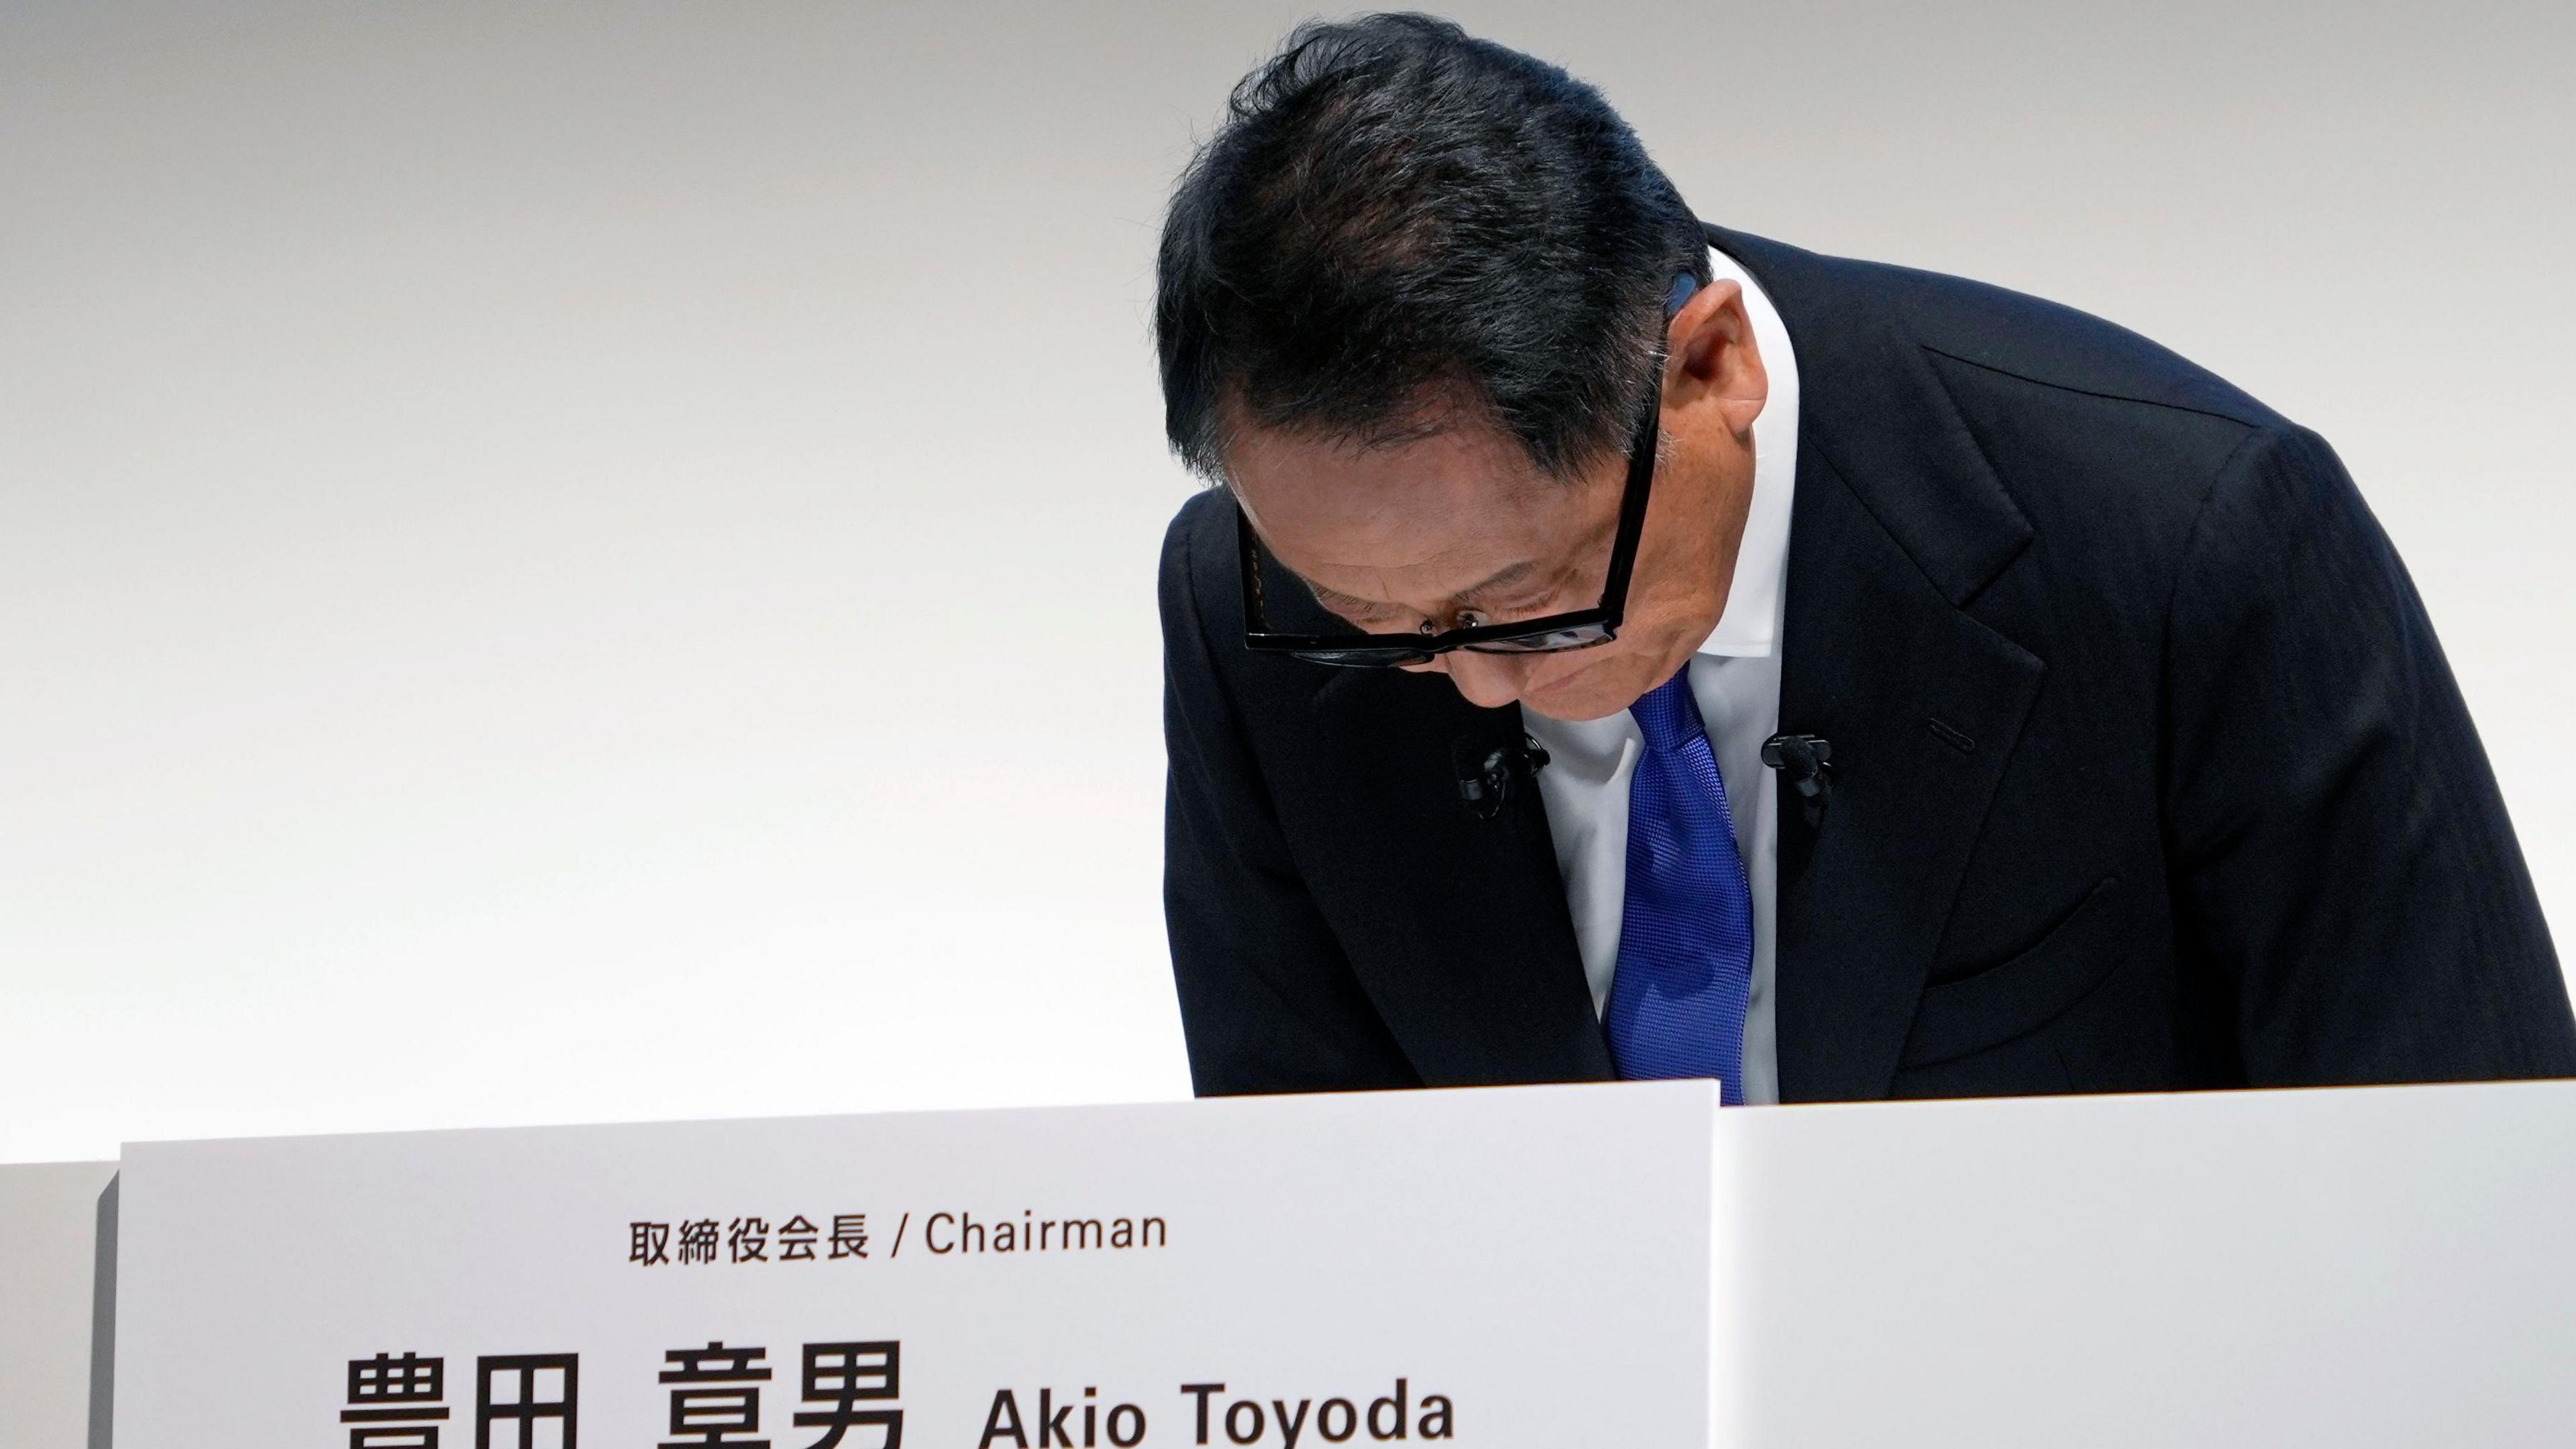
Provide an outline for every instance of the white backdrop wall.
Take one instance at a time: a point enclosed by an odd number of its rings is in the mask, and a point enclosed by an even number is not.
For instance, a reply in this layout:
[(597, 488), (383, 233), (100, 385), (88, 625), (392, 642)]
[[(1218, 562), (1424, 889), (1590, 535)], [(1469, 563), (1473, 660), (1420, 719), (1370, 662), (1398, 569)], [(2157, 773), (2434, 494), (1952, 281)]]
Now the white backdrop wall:
[[(1160, 751), (1152, 565), (1163, 521), (1193, 486), (1163, 455), (1145, 319), (1164, 192), (1234, 78), (1304, 12), (1291, 5), (352, 4), (0, 2), (0, 1160), (106, 1155), (127, 1138), (1161, 1097), (1187, 1091), (1158, 918)], [(2103, 313), (2193, 354), (2335, 441), (2408, 559), (2463, 680), (2553, 916), (2576, 919), (2576, 772), (2564, 744), (2576, 676), (2565, 319), (2576, 312), (2576, 24), (2552, 7), (2499, 4), (1855, 4), (1461, 4), (1458, 18), (1602, 83), (1703, 215), (1800, 244), (1981, 276)]]

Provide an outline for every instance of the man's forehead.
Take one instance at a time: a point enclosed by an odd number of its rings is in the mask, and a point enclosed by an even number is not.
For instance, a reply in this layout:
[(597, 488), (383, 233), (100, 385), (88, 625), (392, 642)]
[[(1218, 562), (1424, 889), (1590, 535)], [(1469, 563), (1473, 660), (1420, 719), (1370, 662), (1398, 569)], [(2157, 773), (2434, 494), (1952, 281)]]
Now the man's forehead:
[(1468, 521), (1498, 513), (1526, 513), (1566, 486), (1540, 473), (1512, 439), (1484, 428), (1447, 428), (1392, 441), (1372, 443), (1279, 430), (1242, 433), (1228, 448), (1229, 481), (1267, 537), (1274, 530), (1367, 530), (1421, 526), (1422, 517)]
[(1557, 483), (1507, 499), (1495, 484), (1476, 488), (1460, 483), (1418, 487), (1376, 502), (1344, 500), (1338, 508), (1308, 495), (1305, 487), (1291, 481), (1264, 492), (1236, 491), (1256, 531), (1279, 562), (1305, 582), (1320, 603), (1349, 618), (1407, 609), (1428, 612), (1513, 606), (1530, 587), (1554, 582), (1571, 560), (1593, 551), (1595, 527), (1576, 490)]

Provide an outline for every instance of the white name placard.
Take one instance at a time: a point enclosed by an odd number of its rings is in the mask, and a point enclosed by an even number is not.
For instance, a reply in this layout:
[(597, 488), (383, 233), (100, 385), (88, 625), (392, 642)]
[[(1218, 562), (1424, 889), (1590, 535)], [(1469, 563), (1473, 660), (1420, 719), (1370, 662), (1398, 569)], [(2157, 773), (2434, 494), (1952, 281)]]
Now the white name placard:
[(1215, 1445), (1697, 1446), (1709, 1441), (1713, 1088), (1679, 1083), (1265, 1099), (1118, 1107), (136, 1145), (126, 1150), (121, 1188), (114, 1443), (121, 1449), (352, 1445), (359, 1449), (514, 1449), (699, 1445), (801, 1449), (1086, 1449)]

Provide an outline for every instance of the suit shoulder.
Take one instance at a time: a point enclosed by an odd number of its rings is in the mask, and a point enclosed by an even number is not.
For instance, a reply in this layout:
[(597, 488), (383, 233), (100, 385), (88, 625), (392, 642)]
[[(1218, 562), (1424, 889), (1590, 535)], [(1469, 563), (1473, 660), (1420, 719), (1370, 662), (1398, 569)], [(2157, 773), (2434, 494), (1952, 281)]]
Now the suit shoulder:
[(2045, 388), (2202, 414), (2261, 429), (2285, 425), (2272, 410), (2219, 376), (2126, 327), (2061, 303), (1969, 278), (1883, 262), (1827, 255), (1725, 228), (1708, 227), (1711, 243), (1744, 261), (1789, 316), (1794, 341), (1800, 319), (1819, 329), (1872, 332), (1893, 323), (1901, 334), (1931, 353)]
[(1231, 502), (1219, 488), (1198, 490), (1178, 507), (1165, 532), (1159, 566), (1159, 590), (1169, 628), (1173, 610), (1207, 605), (1219, 573), (1230, 571), (1234, 557), (1234, 514)]
[(2204, 494), (2214, 473), (2251, 433), (2289, 431), (2289, 421), (2219, 376), (2134, 331), (2072, 307), (1987, 283), (1926, 270), (1814, 253), (1758, 237), (1712, 228), (1711, 241), (1746, 262), (1780, 307), (1805, 372), (1812, 351), (1824, 369), (1900, 378), (1913, 372), (1944, 394), (2024, 510), (2044, 513), (2054, 500), (2083, 511), (2107, 504), (2116, 512), (2189, 510)]
[(1812, 322), (1880, 336), (1888, 350), (1855, 353), (1899, 376), (1921, 366), (1921, 383), (1942, 395), (1993, 477), (2046, 546), (2034, 554), (2063, 580), (2143, 601), (2163, 599), (2192, 539), (2228, 525), (2229, 511), (2211, 512), (2212, 500), (2264, 480), (2247, 478), (2248, 459), (2289, 459), (2313, 469), (2323, 445), (2297, 425), (2216, 374), (2128, 328), (2062, 304), (1970, 279), (1878, 263), (1783, 252), (1783, 271), (1811, 304)]
[(1926, 350), (1953, 362), (2040, 387), (2212, 418), (2255, 429), (2285, 429), (2290, 425), (2273, 410), (2218, 375), (2135, 331), (2065, 304), (1963, 277), (1874, 263), (1850, 263), (1868, 271), (1909, 335)]
[(1924, 271), (1859, 262), (1874, 274), (1874, 288), (1903, 334), (1922, 354), (2000, 480), (2034, 522), (2060, 536), (2109, 532), (2124, 536), (2123, 546), (2181, 544), (2231, 466), (2247, 449), (2302, 435), (2297, 425), (2220, 376), (2128, 328), (2066, 305), (1981, 282)]
[(1203, 488), (1184, 500), (1167, 526), (1163, 549), (1163, 567), (1168, 572), (1177, 562), (1205, 549), (1209, 540), (1221, 534), (1230, 543), (1233, 518), (1230, 503), (1219, 488)]

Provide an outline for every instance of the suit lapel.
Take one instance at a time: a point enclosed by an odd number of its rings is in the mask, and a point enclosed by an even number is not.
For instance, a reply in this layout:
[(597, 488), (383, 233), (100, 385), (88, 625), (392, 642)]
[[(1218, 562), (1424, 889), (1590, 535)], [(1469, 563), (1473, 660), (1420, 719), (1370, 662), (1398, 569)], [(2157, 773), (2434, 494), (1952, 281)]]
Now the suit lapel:
[(1968, 855), (2044, 673), (2041, 661), (1941, 599), (1820, 452), (1801, 462), (1793, 535), (1832, 541), (1792, 545), (1780, 719), (1785, 731), (1821, 735), (1832, 743), (1833, 790), (1819, 825), (1782, 811), (1777, 909), (1777, 1035), (1784, 1100), (1866, 1099), (1885, 1095)]
[(2044, 662), (1967, 612), (1977, 595), (2031, 542), (2031, 527), (1999, 483), (1918, 349), (1851, 278), (1806, 253), (1711, 228), (1712, 241), (1747, 264), (1781, 312), (1799, 356), (1801, 423), (1783, 636), (1782, 731), (1819, 735), (1832, 742), (1833, 792), (1818, 826), (1782, 811), (1777, 908), (1777, 1025), (1784, 1100), (1866, 1099), (1885, 1095), (1975, 839), (2045, 673)]
[(1317, 894), (1335, 903), (1336, 924), (1362, 985), (1427, 1085), (1607, 1079), (1613, 1072), (1585, 979), (1536, 784), (1520, 780), (1499, 816), (1480, 820), (1459, 796), (1457, 759), (1522, 742), (1519, 712), (1468, 706), (1444, 676), (1346, 670), (1324, 681), (1313, 702), (1320, 758), (1334, 762), (1339, 777), (1328, 806), (1343, 817), (1323, 838), (1345, 843), (1337, 860), (1317, 864), (1336, 878), (1338, 889)]

